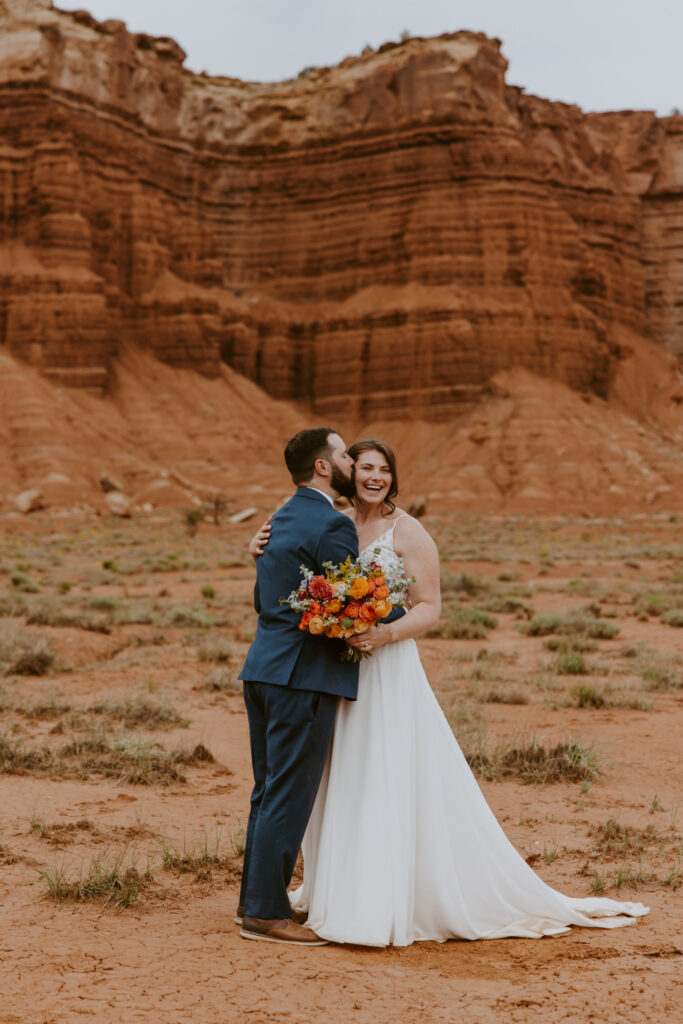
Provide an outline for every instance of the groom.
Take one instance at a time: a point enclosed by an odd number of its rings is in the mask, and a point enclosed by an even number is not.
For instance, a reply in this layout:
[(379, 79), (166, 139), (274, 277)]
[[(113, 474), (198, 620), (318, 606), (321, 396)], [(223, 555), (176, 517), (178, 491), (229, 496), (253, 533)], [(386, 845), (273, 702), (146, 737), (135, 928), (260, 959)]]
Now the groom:
[(330, 427), (301, 430), (285, 447), (285, 462), (298, 491), (272, 518), (274, 530), (258, 561), (254, 601), (258, 617), (257, 632), (241, 672), (249, 724), (254, 779), (237, 920), (242, 938), (320, 946), (326, 942), (294, 918), (287, 891), (324, 768), (330, 744), (338, 697), (357, 698), (358, 664), (339, 660), (345, 643), (299, 630), (297, 613), (279, 601), (297, 588), (301, 578), (300, 565), (321, 574), (325, 560), (337, 564), (358, 556), (357, 532), (351, 520), (334, 509), (333, 498), (353, 495), (352, 463), (341, 437)]

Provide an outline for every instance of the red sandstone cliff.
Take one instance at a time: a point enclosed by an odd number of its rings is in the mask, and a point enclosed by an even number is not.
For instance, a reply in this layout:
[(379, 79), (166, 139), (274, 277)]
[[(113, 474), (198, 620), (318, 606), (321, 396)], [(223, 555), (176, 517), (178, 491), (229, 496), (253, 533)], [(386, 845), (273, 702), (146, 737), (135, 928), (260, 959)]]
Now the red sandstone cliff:
[[(312, 420), (288, 403), (275, 401), (242, 376), (224, 365), (215, 379), (162, 364), (140, 349), (124, 348), (112, 363), (110, 388), (106, 395), (91, 394), (88, 389), (56, 387), (43, 375), (0, 349), (0, 516), (15, 514), (13, 498), (28, 488), (39, 489), (47, 508), (83, 506), (106, 512), (106, 497), (98, 480), (103, 470), (117, 482), (135, 509), (169, 505), (190, 508), (197, 498), (210, 499), (217, 489), (227, 497), (229, 513), (253, 505), (264, 515), (292, 490), (281, 454), (284, 440)], [(683, 509), (683, 432), (662, 431), (655, 422), (641, 423), (615, 405), (590, 394), (581, 396), (560, 383), (517, 369), (495, 375), (477, 406), (446, 423), (371, 420), (339, 423), (347, 443), (359, 436), (381, 436), (393, 443), (399, 459), (402, 505), (424, 494), (431, 510), (454, 508), (482, 511), (561, 512), (670, 511)], [(657, 396), (645, 379), (643, 396)], [(627, 378), (620, 386), (628, 390), (634, 382)]]
[[(106, 388), (108, 369), (122, 342), (136, 342), (169, 363), (217, 376), (222, 359), (279, 398), (306, 399), (322, 417), (447, 419), (482, 394), (493, 375), (518, 366), (598, 396), (633, 397), (638, 389), (625, 385), (624, 365), (645, 337), (676, 357), (683, 353), (683, 117), (659, 119), (649, 112), (584, 115), (578, 108), (526, 96), (505, 84), (506, 63), (495, 40), (465, 32), (430, 40), (413, 39), (274, 86), (196, 75), (183, 68), (184, 54), (176, 42), (128, 33), (121, 22), (97, 23), (87, 12), (60, 13), (46, 0), (0, 0), (0, 345), (58, 381)], [(671, 360), (661, 359), (663, 387), (649, 412), (677, 426), (683, 413)]]

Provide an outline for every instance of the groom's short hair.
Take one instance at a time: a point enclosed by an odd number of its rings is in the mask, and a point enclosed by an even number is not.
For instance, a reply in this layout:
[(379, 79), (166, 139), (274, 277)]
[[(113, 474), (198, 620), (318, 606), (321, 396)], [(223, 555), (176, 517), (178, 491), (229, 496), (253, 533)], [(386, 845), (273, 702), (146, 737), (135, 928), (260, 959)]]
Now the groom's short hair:
[(316, 460), (320, 458), (329, 458), (331, 451), (329, 443), (329, 436), (338, 432), (332, 427), (318, 427), (300, 431), (290, 439), (285, 448), (284, 455), (286, 464), (293, 481), (297, 485), (308, 482), (312, 479)]

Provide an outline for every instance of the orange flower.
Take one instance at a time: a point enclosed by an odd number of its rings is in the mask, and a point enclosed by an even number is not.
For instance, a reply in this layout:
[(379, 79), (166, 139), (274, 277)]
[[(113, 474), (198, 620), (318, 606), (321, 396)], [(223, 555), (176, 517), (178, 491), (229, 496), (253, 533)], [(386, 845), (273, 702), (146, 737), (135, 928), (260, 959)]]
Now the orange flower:
[(379, 575), (374, 577), (374, 581), (377, 587), (384, 586), (386, 583), (386, 579), (384, 575)]
[(389, 596), (389, 592), (388, 588), (384, 585), (380, 585), (376, 587), (374, 594), (375, 599), (380, 600), (384, 600)]
[(353, 633), (362, 633), (366, 631), (372, 627), (372, 623), (366, 622), (359, 618), (355, 621)]
[(329, 614), (334, 614), (342, 610), (342, 605), (338, 598), (334, 598), (327, 602), (325, 606), (325, 612)]
[(311, 615), (316, 616), (322, 614), (323, 606), (320, 602), (316, 601), (311, 601), (309, 607), (309, 611)]
[(368, 594), (373, 594), (376, 588), (376, 582), (374, 578), (370, 578), (367, 582), (368, 582)]
[(376, 600), (371, 603), (379, 619), (380, 618), (384, 618), (389, 615), (393, 606), (388, 600)]
[(345, 610), (345, 615), (349, 617), (354, 619), (358, 617), (360, 613), (360, 605), (354, 603), (350, 603)]
[(323, 619), (319, 616), (313, 616), (308, 624), (308, 630), (311, 634), (316, 635), (321, 634), (324, 630), (324, 624)]
[(373, 607), (369, 604), (365, 604), (360, 608), (359, 618), (364, 621), (371, 623), (374, 622), (377, 617), (377, 615)]
[(368, 594), (369, 590), (368, 580), (363, 577), (356, 577), (350, 586), (348, 592), (351, 597), (355, 599), (360, 599)]
[(334, 623), (327, 627), (325, 631), (325, 636), (332, 638), (336, 638), (341, 636), (343, 632), (342, 627), (338, 623)]
[(300, 620), (298, 628), (303, 631), (306, 631), (310, 622), (313, 617), (310, 612), (305, 612)]

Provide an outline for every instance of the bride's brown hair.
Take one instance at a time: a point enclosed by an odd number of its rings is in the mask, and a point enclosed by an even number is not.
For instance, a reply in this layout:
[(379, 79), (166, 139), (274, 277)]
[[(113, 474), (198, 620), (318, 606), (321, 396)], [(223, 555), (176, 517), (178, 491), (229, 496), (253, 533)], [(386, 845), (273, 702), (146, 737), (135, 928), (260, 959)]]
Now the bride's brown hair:
[[(353, 443), (346, 452), (355, 462), (363, 452), (378, 450), (386, 460), (390, 470), (392, 481), (388, 492), (384, 500), (382, 512), (383, 516), (391, 515), (396, 507), (392, 500), (398, 493), (398, 481), (395, 456), (393, 450), (387, 443), (377, 439), (363, 439)], [(354, 499), (350, 499), (352, 503)]]

